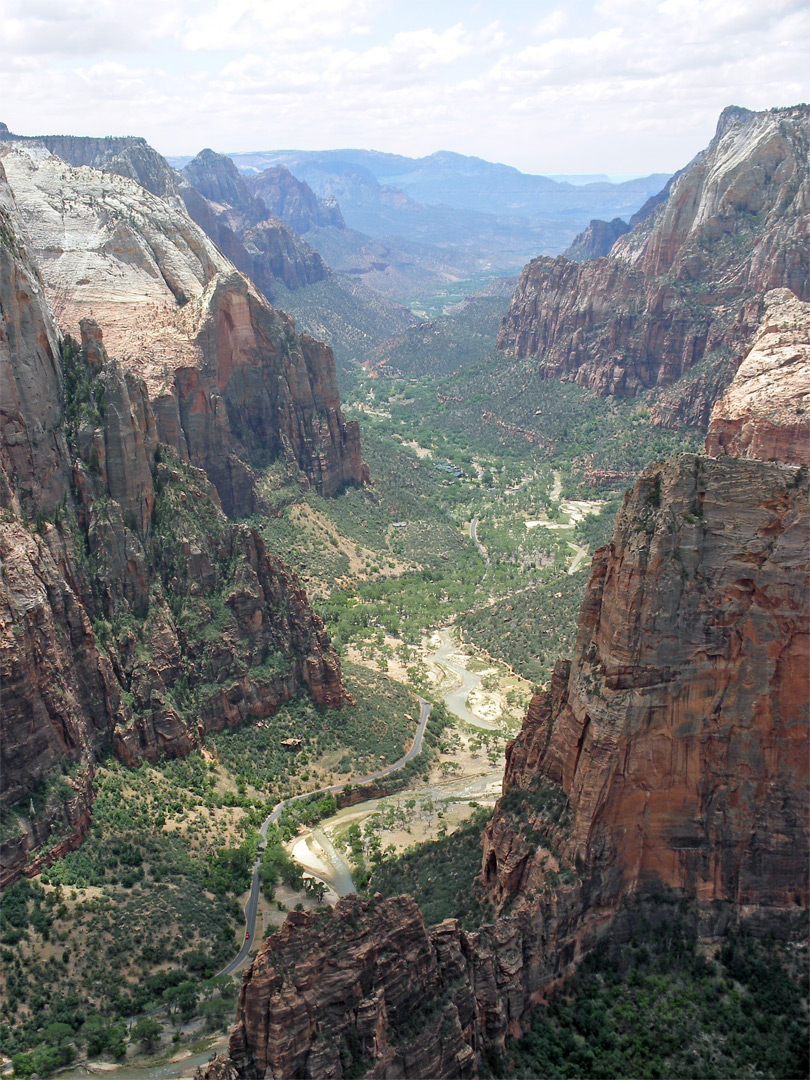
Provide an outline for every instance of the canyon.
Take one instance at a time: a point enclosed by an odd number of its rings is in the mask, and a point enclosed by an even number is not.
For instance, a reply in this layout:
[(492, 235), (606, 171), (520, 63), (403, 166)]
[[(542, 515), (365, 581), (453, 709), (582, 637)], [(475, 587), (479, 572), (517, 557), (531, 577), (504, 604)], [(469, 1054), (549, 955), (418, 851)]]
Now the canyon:
[[(295, 574), (267, 550), (258, 530), (227, 520), (262, 507), (258, 469), (278, 458), (306, 485), (327, 496), (366, 480), (357, 425), (343, 420), (332, 352), (318, 341), (296, 335), (291, 319), (276, 311), (220, 253), (173, 198), (162, 199), (129, 178), (66, 163), (43, 148), (16, 148), (2, 144), (0, 278), (2, 290), (0, 441), (2, 528), (3, 840), (0, 850), (0, 880), (4, 885), (78, 845), (90, 824), (94, 762), (111, 750), (128, 763), (188, 752), (210, 731), (262, 718), (305, 688), (322, 707), (340, 706), (347, 700), (338, 659)], [(93, 159), (99, 148), (71, 140), (70, 149)], [(211, 620), (220, 628), (216, 638), (203, 632)]]
[[(488, 916), (473, 930), (454, 917), (430, 927), (409, 896), (348, 896), (331, 911), (290, 911), (244, 974), (228, 1052), (209, 1064), (206, 1077), (474, 1077), (599, 944), (622, 936), (638, 910), (687, 910), (699, 938), (714, 943), (731, 928), (790, 942), (801, 938), (808, 905), (808, 741), (810, 458), (810, 285), (806, 105), (760, 113), (728, 108), (709, 147), (625, 223), (593, 221), (564, 257), (534, 259), (521, 273), (487, 378), (509, 363), (540, 383), (562, 380), (600, 397), (649, 396), (651, 425), (706, 431), (704, 453), (682, 453), (650, 465), (625, 493), (609, 540), (594, 553), (571, 651), (531, 700), (519, 735), (508, 745), (502, 795), (484, 832), (475, 897)], [(340, 209), (277, 164), (245, 180), (230, 159), (205, 149), (177, 173), (141, 139), (19, 139), (4, 132), (0, 141), (0, 672), (3, 683), (0, 887), (37, 874), (82, 844), (92, 826), (95, 771), (108, 755), (133, 768), (201, 749), (208, 734), (260, 724), (297, 696), (324, 710), (353, 705), (338, 655), (300, 580), (309, 561), (299, 534), (319, 537), (324, 587), (348, 590), (346, 568), (364, 566), (371, 601), (380, 600), (384, 575), (418, 575), (439, 604), (451, 601), (441, 562), (492, 582), (502, 570), (494, 552), (473, 569), (458, 554), (461, 513), (423, 527), (418, 504), (458, 497), (420, 473), (421, 459), (402, 457), (404, 434), (373, 442), (376, 460), (392, 471), (374, 485), (361, 450), (359, 422), (343, 415), (333, 352), (270, 302), (332, 286), (334, 277), (320, 254), (292, 231), (347, 233)], [(396, 344), (427, 365), (458, 366), (440, 337), (453, 338), (453, 320), (423, 323)], [(371, 355), (367, 415), (414, 406), (405, 382), (374, 399), (393, 349), (382, 342)], [(475, 460), (456, 467), (438, 459), (424, 468), (483, 487), (486, 469)], [(538, 420), (506, 433), (531, 439), (532, 462), (553, 449)], [(355, 531), (329, 536), (322, 501), (337, 499)], [(558, 528), (563, 480), (547, 464), (549, 528)], [(416, 522), (378, 513), (394, 484)], [(509, 481), (506, 467), (497, 481), (515, 497), (535, 476)], [(280, 546), (272, 550), (260, 522), (278, 517)], [(282, 522), (293, 491), (310, 499)], [(521, 534), (540, 522), (527, 500)], [(435, 382), (436, 418), (450, 401)], [(397, 545), (412, 528), (417, 539), (409, 554)], [(283, 743), (297, 759), (298, 734)], [(386, 544), (368, 550), (377, 528)]]
[[(477, 931), (462, 929), (455, 918), (427, 928), (409, 899), (345, 898), (330, 914), (295, 916), (265, 944), (243, 983), (228, 1053), (211, 1064), (207, 1077), (477, 1076), (483, 1054), (524, 1030), (530, 1015), (600, 941), (620, 933), (638, 906), (691, 905), (696, 933), (712, 941), (743, 922), (752, 935), (800, 936), (807, 909), (810, 630), (808, 557), (810, 428), (805, 414), (810, 328), (804, 236), (807, 180), (798, 150), (808, 120), (805, 108), (760, 114), (727, 109), (712, 145), (640, 223), (615, 241), (609, 259), (537, 261), (526, 267), (501, 332), (501, 345), (526, 358), (538, 355), (542, 378), (569, 377), (598, 393), (632, 394), (653, 383), (675, 388), (678, 421), (688, 416), (708, 430), (705, 453), (680, 455), (649, 467), (625, 495), (610, 542), (594, 554), (572, 659), (558, 661), (549, 686), (534, 695), (519, 736), (508, 747), (502, 797), (484, 834), (478, 892), (493, 914)], [(706, 281), (695, 251), (727, 251), (721, 239), (741, 232), (733, 207), (765, 218), (788, 205), (787, 224), (744, 230), (743, 254), (712, 265), (724, 289), (712, 287), (697, 320), (663, 303), (682, 280)], [(724, 358), (711, 378), (677, 383), (688, 367), (713, 351)], [(759, 184), (737, 165), (744, 140)], [(624, 319), (622, 304), (640, 304)]]
[[(498, 348), (520, 359), (530, 359), (536, 377), (568, 379), (599, 393), (632, 397), (654, 386), (663, 391), (654, 417), (659, 424), (707, 426), (713, 405), (733, 376), (739, 354), (760, 321), (763, 295), (772, 288), (789, 288), (799, 300), (810, 300), (810, 265), (807, 254), (810, 198), (810, 175), (807, 168), (808, 109), (801, 106), (758, 113), (731, 107), (722, 114), (712, 143), (667, 186), (660, 199), (634, 216), (632, 229), (619, 236), (604, 255), (613, 224), (595, 222), (580, 242), (585, 254), (598, 253), (605, 257), (576, 262), (560, 257), (535, 259), (524, 269), (498, 337)], [(600, 230), (600, 247), (593, 248), (593, 228)]]
[(658, 893), (697, 903), (701, 934), (715, 936), (744, 916), (753, 932), (796, 933), (807, 907), (808, 649), (808, 477), (802, 467), (726, 455), (719, 458), (685, 455), (650, 469), (626, 496), (611, 543), (597, 552), (582, 607), (575, 655), (557, 666), (550, 688), (534, 697), (520, 734), (508, 749), (503, 796), (485, 833), (480, 887), (491, 902), (496, 919), (476, 932), (462, 931), (454, 919), (428, 930), (408, 900), (340, 900), (332, 916), (299, 915), (266, 943), (243, 983), (229, 1055), (212, 1066), (208, 1076), (334, 1076), (353, 1066), (370, 1078), (399, 1075), (460, 1077), (477, 1075), (476, 1055), (519, 1031), (527, 1013), (621, 917), (628, 902)]

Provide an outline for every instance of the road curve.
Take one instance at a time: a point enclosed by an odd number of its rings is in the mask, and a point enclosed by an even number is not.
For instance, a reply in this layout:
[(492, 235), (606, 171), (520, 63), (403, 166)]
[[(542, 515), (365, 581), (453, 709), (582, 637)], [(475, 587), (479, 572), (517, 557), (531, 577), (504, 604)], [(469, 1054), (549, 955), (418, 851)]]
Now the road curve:
[(479, 540), (477, 534), (477, 527), (480, 519), (478, 514), (472, 520), (470, 526), (470, 536), (483, 559), (486, 565), (489, 565), (490, 559), (486, 550)]
[(217, 975), (231, 975), (248, 956), (254, 937), (260, 889), (259, 870), (261, 855), (267, 836), (269, 826), (277, 822), (285, 808), (292, 803), (320, 795), (337, 794), (350, 785), (362, 785), (382, 778), (400, 769), (421, 753), (424, 734), (432, 707), (430, 703), (420, 697), (420, 715), (418, 727), (410, 750), (396, 762), (363, 777), (350, 780), (291, 797), (278, 803), (262, 824), (259, 830), (262, 837), (259, 854), (254, 865), (250, 891), (245, 911), (245, 934), (242, 945), (236, 957), (221, 970)]

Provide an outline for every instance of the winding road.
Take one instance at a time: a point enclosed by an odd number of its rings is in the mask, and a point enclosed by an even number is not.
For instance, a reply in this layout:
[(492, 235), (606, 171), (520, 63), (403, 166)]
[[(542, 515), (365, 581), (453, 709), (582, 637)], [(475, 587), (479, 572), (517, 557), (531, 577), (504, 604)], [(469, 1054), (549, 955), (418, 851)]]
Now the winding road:
[(254, 937), (260, 890), (259, 870), (261, 855), (265, 847), (269, 826), (277, 822), (285, 808), (293, 803), (319, 795), (336, 794), (344, 790), (347, 786), (362, 785), (383, 778), (398, 770), (421, 753), (423, 738), (432, 707), (430, 703), (420, 697), (420, 717), (416, 733), (411, 748), (404, 756), (394, 763), (365, 776), (291, 797), (278, 803), (262, 824), (259, 830), (262, 838), (257, 859), (254, 865), (250, 891), (245, 911), (245, 934), (242, 945), (236, 957), (221, 970), (217, 975), (230, 975), (240, 966), (249, 955)]
[[(239, 953), (217, 974), (230, 975), (248, 958), (254, 938), (260, 890), (259, 864), (266, 842), (269, 826), (277, 822), (285, 808), (295, 802), (320, 795), (340, 793), (349, 785), (363, 785), (387, 776), (398, 770), (421, 753), (424, 734), (432, 708), (431, 704), (420, 697), (420, 718), (412, 746), (404, 756), (394, 763), (365, 776), (294, 796), (278, 803), (262, 824), (259, 830), (262, 838), (257, 859), (253, 869), (250, 891), (245, 911), (245, 935)], [(499, 730), (498, 725), (475, 716), (467, 707), (467, 700), (471, 691), (480, 683), (480, 676), (459, 666), (449, 659), (451, 653), (458, 649), (451, 639), (449, 628), (440, 631), (441, 645), (433, 654), (433, 660), (460, 681), (460, 686), (444, 695), (444, 701), (449, 711), (462, 720), (478, 728), (492, 731)], [(318, 841), (338, 874), (346, 868), (326, 836), (317, 836)], [(339, 894), (343, 895), (354, 890), (341, 876)]]
[(472, 520), (470, 524), (470, 536), (483, 559), (486, 565), (489, 565), (490, 559), (486, 550), (479, 540), (477, 534), (477, 529), (480, 518), (477, 514)]

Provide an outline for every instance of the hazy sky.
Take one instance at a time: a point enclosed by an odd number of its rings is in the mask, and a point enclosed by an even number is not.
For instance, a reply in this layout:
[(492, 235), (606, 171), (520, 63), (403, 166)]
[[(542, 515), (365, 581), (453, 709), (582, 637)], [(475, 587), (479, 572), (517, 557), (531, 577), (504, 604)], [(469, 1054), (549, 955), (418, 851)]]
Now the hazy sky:
[(804, 0), (577, 0), (556, 4), (529, 0), (215, 0), (0, 0), (0, 118), (18, 133), (140, 134), (164, 154), (195, 153), (205, 145), (224, 152), (279, 148), (371, 148), (420, 156), (443, 148), (507, 163), (531, 172), (669, 172), (685, 164), (711, 138), (720, 110), (730, 103), (758, 109), (810, 100), (810, 5)]

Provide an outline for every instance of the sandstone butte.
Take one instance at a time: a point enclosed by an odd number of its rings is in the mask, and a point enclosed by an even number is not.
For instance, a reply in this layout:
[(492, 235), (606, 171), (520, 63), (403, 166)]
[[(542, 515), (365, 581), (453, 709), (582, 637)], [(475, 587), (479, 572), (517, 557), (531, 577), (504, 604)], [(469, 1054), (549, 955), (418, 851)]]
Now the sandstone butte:
[[(172, 195), (163, 200), (129, 179), (84, 166), (75, 168), (29, 143), (24, 153), (5, 140), (0, 146), (0, 651), (3, 838), (0, 844), (0, 886), (53, 860), (80, 843), (90, 825), (94, 762), (112, 749), (126, 762), (188, 752), (207, 732), (269, 715), (304, 687), (321, 706), (341, 706), (346, 700), (338, 658), (294, 573), (267, 551), (259, 531), (230, 523), (225, 513), (259, 506), (251, 461), (281, 456), (324, 495), (364, 479), (358, 428), (342, 419), (331, 350), (295, 330), (222, 256)], [(196, 637), (181, 620), (190, 612), (203, 625), (218, 611), (223, 633), (214, 641)], [(185, 676), (199, 689), (191, 704), (174, 693)], [(32, 815), (30, 793), (44, 787), (48, 796)], [(96, 150), (71, 141), (72, 153)], [(81, 341), (72, 347), (61, 335), (66, 331)]]
[(800, 411), (807, 386), (810, 307), (783, 289), (767, 295), (762, 325), (710, 424), (707, 455), (681, 455), (650, 468), (627, 493), (610, 544), (596, 551), (581, 612), (574, 657), (557, 663), (550, 688), (534, 696), (519, 736), (509, 745), (502, 797), (484, 836), (480, 891), (492, 904), (493, 920), (475, 932), (462, 931), (455, 919), (427, 929), (411, 898), (345, 898), (330, 915), (295, 915), (267, 942), (244, 978), (228, 1052), (210, 1065), (208, 1079), (309, 1077), (474, 1077), (482, 1051), (521, 1031), (525, 1013), (571, 972), (581, 957), (648, 897), (686, 898), (696, 904), (699, 932), (710, 939), (743, 920), (753, 933), (802, 934), (808, 906), (810, 727), (810, 631), (808, 545), (810, 523), (807, 428)]
[(577, 262), (562, 257), (534, 259), (523, 271), (498, 337), (498, 347), (529, 363), (539, 378), (567, 379), (600, 393), (632, 397), (650, 387), (667, 390), (654, 414), (655, 422), (673, 426), (691, 424), (705, 429), (713, 405), (732, 378), (739, 355), (760, 320), (764, 293), (775, 288), (788, 288), (801, 300), (810, 300), (810, 174), (808, 156), (810, 110), (807, 105), (756, 113), (735, 107), (724, 110), (712, 143), (634, 218), (634, 227), (616, 240), (606, 257)]

